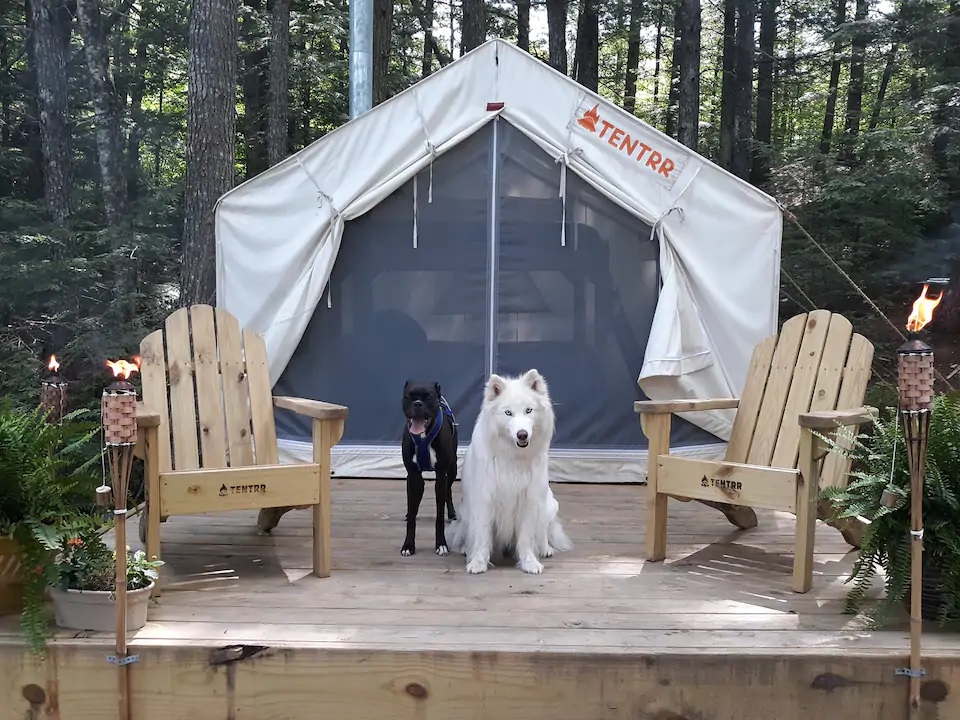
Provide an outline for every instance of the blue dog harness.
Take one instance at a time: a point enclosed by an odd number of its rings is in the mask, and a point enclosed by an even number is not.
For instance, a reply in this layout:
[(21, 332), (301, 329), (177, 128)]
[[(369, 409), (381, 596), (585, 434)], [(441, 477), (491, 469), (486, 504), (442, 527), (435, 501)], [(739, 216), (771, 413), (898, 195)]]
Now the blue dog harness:
[(447, 401), (441, 395), (440, 400), (440, 408), (438, 415), (429, 432), (425, 437), (410, 432), (415, 448), (415, 458), (418, 468), (421, 472), (434, 470), (429, 451), (432, 443), (439, 434), (445, 416), (450, 418), (454, 428), (458, 427), (455, 416)]

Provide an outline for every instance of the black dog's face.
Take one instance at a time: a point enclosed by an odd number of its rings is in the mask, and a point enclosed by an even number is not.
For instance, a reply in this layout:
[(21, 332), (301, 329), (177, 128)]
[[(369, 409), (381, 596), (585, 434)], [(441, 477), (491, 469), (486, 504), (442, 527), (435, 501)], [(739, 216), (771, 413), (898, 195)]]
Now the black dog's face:
[(429, 425), (438, 415), (440, 408), (440, 398), (441, 392), (439, 383), (435, 382), (426, 383), (408, 380), (404, 386), (402, 406), (410, 431), (415, 434), (424, 434)]

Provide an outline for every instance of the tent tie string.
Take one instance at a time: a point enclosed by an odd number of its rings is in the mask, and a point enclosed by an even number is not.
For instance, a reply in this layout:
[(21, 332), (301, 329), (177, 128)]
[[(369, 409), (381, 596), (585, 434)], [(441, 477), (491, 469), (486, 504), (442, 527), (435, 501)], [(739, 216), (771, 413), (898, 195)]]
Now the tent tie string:
[[(413, 248), (418, 249), (418, 180), (419, 172), (413, 176)], [(428, 204), (432, 204), (433, 174), (433, 165), (437, 155), (435, 147), (428, 139), (425, 144), (430, 157), (429, 170), (429, 174), (428, 195), (427, 200)]]
[[(341, 218), (341, 214), (334, 204), (331, 196), (325, 192), (315, 178), (298, 157), (294, 154), (294, 158), (307, 177), (317, 190), (318, 195), (317, 204), (318, 208), (322, 208), (326, 201), (329, 214), (329, 230), (332, 235), (336, 221)], [(332, 310), (332, 303), (330, 283), (330, 279), (327, 280), (327, 308)]]
[(658, 238), (662, 239), (662, 229), (663, 223), (670, 214), (674, 212), (678, 213), (681, 222), (683, 223), (684, 209), (676, 205), (674, 205), (662, 212), (653, 224), (651, 228), (650, 238), (650, 242), (655, 242)]
[(561, 246), (566, 247), (566, 235), (565, 231), (566, 227), (567, 173), (567, 168), (571, 158), (582, 156), (583, 150), (581, 147), (571, 148), (566, 150), (555, 159), (555, 163), (559, 163), (561, 167), (559, 187), (559, 195), (562, 205), (561, 232)]

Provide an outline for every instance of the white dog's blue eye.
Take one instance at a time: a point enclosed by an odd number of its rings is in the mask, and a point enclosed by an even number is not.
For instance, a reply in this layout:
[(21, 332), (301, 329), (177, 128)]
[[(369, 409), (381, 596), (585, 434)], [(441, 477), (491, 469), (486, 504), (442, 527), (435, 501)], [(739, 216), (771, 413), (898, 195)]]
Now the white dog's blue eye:
[(512, 416), (512, 414), (513, 414), (511, 410), (508, 409), (504, 411), (507, 416)]
[(533, 409), (531, 408), (527, 408), (525, 411), (526, 414), (528, 414), (532, 413)]

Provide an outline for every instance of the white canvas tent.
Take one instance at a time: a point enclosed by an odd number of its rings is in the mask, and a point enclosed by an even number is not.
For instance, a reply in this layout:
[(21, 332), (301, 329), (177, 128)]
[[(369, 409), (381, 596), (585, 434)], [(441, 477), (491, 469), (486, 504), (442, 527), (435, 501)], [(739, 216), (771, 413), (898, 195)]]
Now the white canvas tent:
[[(406, 377), (439, 381), (459, 418), (462, 453), (469, 441), (484, 382), (490, 372), (517, 373), (536, 366), (546, 376), (559, 413), (551, 471), (555, 480), (618, 482), (644, 479), (647, 447), (631, 408), (634, 400), (733, 396), (740, 393), (753, 345), (776, 330), (782, 217), (776, 201), (508, 43), (494, 39), (223, 196), (216, 209), (217, 303), (264, 336), (275, 392), (344, 403), (351, 408), (346, 433), (333, 458), (339, 476), (402, 477), (400, 395)], [(731, 411), (693, 413), (675, 424), (673, 442), (692, 456), (717, 456), (730, 433)], [(283, 454), (307, 458), (310, 428), (281, 412), (277, 419)]]

